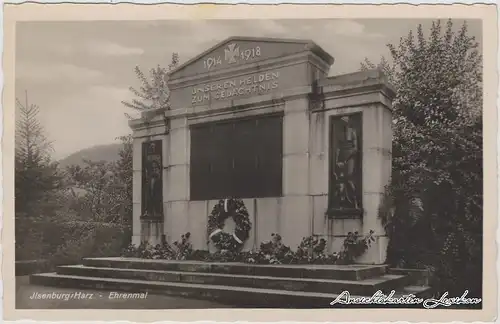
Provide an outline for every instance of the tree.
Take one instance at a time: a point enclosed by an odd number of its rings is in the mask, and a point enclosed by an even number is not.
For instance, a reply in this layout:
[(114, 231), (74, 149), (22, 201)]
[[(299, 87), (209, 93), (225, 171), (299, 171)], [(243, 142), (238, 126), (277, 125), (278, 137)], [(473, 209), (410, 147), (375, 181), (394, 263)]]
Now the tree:
[[(391, 186), (388, 191), (390, 207), (380, 214), (385, 217), (390, 242), (388, 250), (388, 262), (394, 265), (424, 267), (433, 270), (435, 280), (433, 284), (438, 290), (462, 294), (466, 289), (477, 296), (482, 293), (482, 74), (482, 58), (474, 37), (469, 36), (466, 23), (456, 32), (453, 28), (453, 23), (449, 19), (443, 32), (440, 20), (433, 22), (429, 35), (425, 36), (421, 25), (417, 27), (416, 39), (412, 31), (396, 46), (388, 44), (391, 60), (383, 59), (377, 66), (367, 60), (362, 64), (362, 69), (377, 67), (384, 70), (396, 90), (396, 97), (393, 103), (393, 170)], [(386, 212), (395, 207), (393, 214)]]
[[(159, 65), (155, 68), (150, 70), (151, 81), (149, 81), (139, 67), (135, 67), (135, 72), (142, 85), (139, 90), (132, 87), (129, 88), (137, 98), (130, 102), (122, 101), (125, 106), (137, 111), (160, 108), (170, 109), (170, 92), (167, 85), (168, 73), (176, 68), (179, 64), (179, 57), (177, 53), (173, 53), (168, 68), (163, 68)], [(117, 138), (122, 141), (123, 147), (119, 154), (120, 158), (114, 167), (116, 178), (122, 189), (119, 193), (119, 200), (123, 209), (120, 220), (130, 224), (132, 220), (132, 188), (133, 184), (132, 169), (132, 164), (133, 154), (132, 145), (133, 139), (131, 135), (128, 135)]]
[[(123, 146), (119, 153), (119, 158), (116, 162), (94, 161), (84, 160), (84, 166), (72, 165), (67, 168), (67, 173), (72, 182), (74, 195), (73, 195), (75, 203), (72, 209), (79, 214), (79, 218), (87, 220), (125, 224), (130, 226), (132, 219), (132, 137), (130, 135), (117, 138), (122, 141)], [(75, 189), (79, 190), (80, 194), (76, 194)]]
[(119, 192), (118, 199), (121, 203), (122, 209), (120, 216), (120, 221), (128, 224), (132, 223), (132, 194), (133, 182), (133, 168), (132, 164), (133, 160), (133, 150), (132, 143), (133, 139), (131, 135), (128, 135), (117, 138), (122, 142), (123, 146), (119, 153), (119, 159), (115, 166), (116, 179), (119, 184), (121, 189)]
[(130, 91), (138, 98), (134, 99), (130, 102), (124, 101), (121, 102), (127, 107), (137, 111), (142, 111), (150, 109), (162, 108), (170, 109), (169, 96), (170, 98), (170, 92), (167, 85), (169, 71), (173, 70), (179, 63), (179, 57), (177, 53), (172, 54), (171, 62), (167, 68), (164, 68), (158, 65), (150, 70), (150, 76), (151, 80), (149, 80), (138, 66), (135, 67), (135, 72), (142, 86), (138, 89), (130, 87)]
[(114, 175), (112, 170), (112, 163), (101, 161), (96, 161), (84, 160), (84, 166), (74, 165), (68, 167), (67, 172), (71, 179), (74, 186), (83, 192), (78, 208), (80, 213), (80, 217), (100, 222), (107, 221), (109, 217), (114, 205), (118, 208), (118, 205), (114, 204), (110, 196)]
[(63, 176), (57, 168), (57, 163), (51, 162), (52, 145), (45, 135), (45, 131), (38, 120), (39, 106), (28, 103), (28, 97), (26, 92), (26, 101), (24, 105), (19, 99), (16, 99), (16, 107), (18, 111), (18, 117), (16, 122), (15, 143), (15, 208), (17, 216), (22, 215), (30, 217), (40, 216), (46, 213), (52, 214), (57, 203), (56, 196), (58, 191), (62, 186)]

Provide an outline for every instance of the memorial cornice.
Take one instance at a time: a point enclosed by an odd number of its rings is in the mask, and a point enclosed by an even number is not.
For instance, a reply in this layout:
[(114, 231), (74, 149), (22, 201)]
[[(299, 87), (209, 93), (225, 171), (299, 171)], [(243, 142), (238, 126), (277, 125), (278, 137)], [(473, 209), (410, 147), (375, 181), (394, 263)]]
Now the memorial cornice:
[(384, 92), (387, 97), (393, 99), (396, 93), (394, 88), (390, 84), (382, 71), (378, 69), (371, 70), (368, 70), (326, 78), (318, 81), (318, 86), (322, 88), (324, 93), (334, 93), (343, 90), (361, 88), (368, 87), (366, 86), (380, 85), (380, 89)]
[(370, 70), (332, 77), (325, 79), (319, 80), (311, 96), (313, 104), (313, 112), (353, 106), (372, 104), (376, 103), (381, 104), (388, 109), (392, 111), (392, 106), (391, 102), (395, 95), (395, 91), (387, 81), (383, 73), (378, 70)]
[(307, 39), (290, 39), (274, 38), (256, 37), (234, 36), (226, 39), (216, 44), (210, 48), (184, 63), (169, 73), (169, 79), (174, 80), (178, 79), (176, 75), (186, 69), (186, 68), (200, 60), (207, 55), (216, 50), (232, 42), (248, 42), (269, 43), (292, 44), (297, 44), (303, 46), (301, 51), (299, 49), (298, 53), (310, 52), (314, 54), (330, 66), (334, 63), (334, 59), (332, 56), (311, 40)]
[(273, 69), (278, 69), (291, 66), (308, 63), (313, 65), (326, 74), (328, 73), (330, 66), (328, 66), (317, 56), (313, 53), (309, 52), (303, 52), (292, 55), (281, 58), (274, 58), (229, 68), (213, 72), (205, 72), (192, 76), (187, 76), (173, 80), (169, 80), (168, 85), (171, 91), (201, 83), (210, 82), (214, 82), (230, 78), (235, 78), (258, 72), (261, 72)]
[[(159, 108), (157, 109), (152, 109), (141, 112), (141, 117), (136, 119), (129, 120), (128, 124), (131, 129), (136, 132), (147, 130), (151, 130), (155, 134), (163, 132), (164, 133), (168, 132), (169, 124), (168, 120), (165, 116), (166, 108)], [(165, 128), (162, 130), (158, 131), (158, 128)]]

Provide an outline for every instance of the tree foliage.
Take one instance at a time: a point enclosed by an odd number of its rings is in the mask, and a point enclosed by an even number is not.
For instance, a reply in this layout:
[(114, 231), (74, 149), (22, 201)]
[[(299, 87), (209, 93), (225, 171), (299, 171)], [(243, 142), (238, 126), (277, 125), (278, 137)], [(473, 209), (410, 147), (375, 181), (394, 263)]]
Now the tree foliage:
[(116, 177), (121, 185), (121, 189), (119, 197), (123, 209), (121, 221), (132, 225), (132, 204), (133, 194), (132, 190), (133, 186), (133, 139), (131, 135), (123, 136), (118, 138), (122, 143), (122, 148), (119, 153), (119, 159), (115, 166)]
[(86, 214), (86, 217), (90, 217), (95, 221), (105, 221), (109, 214), (119, 207), (112, 199), (113, 185), (113, 180), (114, 174), (110, 169), (107, 162), (103, 161), (94, 161), (84, 160), (84, 166), (74, 165), (68, 167), (67, 170), (70, 177), (75, 188), (79, 189), (79, 192), (83, 193), (78, 208), (82, 214)]
[(23, 104), (18, 98), (16, 101), (17, 115), (15, 137), (15, 206), (16, 216), (25, 215), (32, 217), (43, 215), (46, 211), (58, 203), (57, 198), (57, 194), (63, 183), (63, 176), (59, 171), (56, 163), (51, 162), (52, 147), (45, 134), (45, 130), (41, 125), (38, 119), (39, 107), (33, 104), (29, 104), (26, 94), (26, 103)]
[[(135, 67), (135, 72), (141, 84), (139, 89), (130, 86), (130, 91), (137, 97), (130, 102), (122, 101), (125, 106), (134, 110), (139, 111), (161, 108), (170, 109), (170, 92), (168, 88), (168, 73), (178, 67), (179, 63), (179, 57), (178, 53), (173, 53), (168, 68), (164, 68), (159, 65), (150, 70), (149, 80), (138, 66)], [(131, 222), (132, 216), (132, 164), (133, 154), (132, 145), (133, 139), (131, 135), (128, 135), (117, 138), (122, 141), (123, 147), (119, 154), (120, 156), (118, 161), (113, 167), (116, 176), (120, 181), (122, 188), (120, 199), (124, 208), (124, 217)]]
[(130, 137), (119, 138), (123, 144), (118, 161), (111, 163), (86, 161), (84, 167), (72, 166), (66, 170), (61, 170), (56, 162), (52, 162), (52, 147), (38, 118), (40, 109), (37, 105), (29, 104), (26, 95), (26, 103), (16, 100), (15, 172), (15, 250), (16, 260), (46, 259), (52, 265), (68, 262), (78, 262), (82, 257), (118, 255), (123, 247), (130, 243), (130, 228), (132, 216), (132, 146)]
[(135, 66), (135, 73), (141, 84), (141, 86), (137, 89), (131, 86), (129, 89), (137, 98), (129, 102), (127, 101), (121, 101), (127, 107), (137, 111), (142, 111), (150, 109), (162, 108), (170, 109), (170, 105), (169, 100), (170, 96), (170, 92), (167, 85), (168, 77), (168, 73), (179, 65), (179, 57), (177, 53), (172, 53), (171, 62), (167, 69), (158, 65), (150, 70), (149, 80), (139, 66)]
[(419, 25), (415, 35), (411, 30), (407, 37), (401, 38), (398, 46), (388, 44), (391, 60), (383, 59), (377, 66), (367, 60), (362, 64), (362, 69), (378, 67), (384, 71), (396, 90), (397, 95), (393, 103), (393, 169), (392, 182), (381, 213), (391, 240), (388, 251), (388, 263), (409, 267), (424, 267), (432, 269), (435, 276), (434, 286), (439, 290), (459, 293), (468, 290), (478, 295), (482, 293), (482, 217), (483, 213), (482, 182), (482, 57), (474, 37), (469, 36), (466, 23), (456, 32), (450, 19), (443, 30), (440, 20), (433, 23), (428, 36), (424, 35), (423, 27)]
[(131, 224), (132, 216), (132, 137), (130, 135), (117, 138), (122, 142), (123, 147), (119, 152), (119, 158), (116, 162), (96, 161), (84, 160), (84, 166), (72, 165), (67, 168), (67, 174), (72, 185), (71, 191), (74, 203), (72, 207), (73, 211), (77, 214), (79, 219), (90, 219), (94, 221), (128, 224)]

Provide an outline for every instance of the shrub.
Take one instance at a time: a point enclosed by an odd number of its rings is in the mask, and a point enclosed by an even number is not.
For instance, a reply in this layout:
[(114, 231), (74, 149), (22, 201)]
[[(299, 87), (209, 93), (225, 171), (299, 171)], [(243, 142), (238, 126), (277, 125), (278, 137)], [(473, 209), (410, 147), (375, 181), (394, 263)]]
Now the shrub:
[(135, 257), (149, 259), (185, 260), (189, 259), (193, 254), (192, 244), (189, 242), (190, 234), (189, 232), (181, 236), (181, 240), (175, 242), (171, 245), (165, 242), (164, 244), (158, 244), (154, 246), (146, 242), (142, 242), (138, 247), (132, 244), (122, 251), (122, 256), (129, 257)]
[(343, 244), (343, 250), (340, 252), (339, 257), (340, 260), (345, 263), (352, 263), (359, 257), (363, 255), (366, 250), (370, 247), (372, 242), (375, 241), (373, 236), (374, 232), (370, 229), (369, 235), (363, 236), (356, 231), (354, 232), (349, 232)]
[(77, 221), (61, 221), (55, 218), (43, 219), (39, 217), (27, 218), (18, 217), (16, 220), (16, 260), (35, 260), (44, 259), (49, 260), (51, 265), (67, 264), (80, 262), (82, 258), (87, 257), (110, 256), (119, 256), (124, 246), (129, 243), (131, 235), (130, 227), (115, 224)]
[(89, 257), (120, 256), (123, 249), (127, 244), (130, 239), (131, 232), (129, 227), (123, 227), (119, 225), (115, 225), (104, 223), (82, 222), (73, 222), (68, 224), (64, 224), (64, 226), (72, 236), (65, 235), (65, 243), (59, 246), (56, 250), (50, 257), (51, 263), (56, 265), (65, 264), (70, 264), (79, 263), (82, 258)]
[[(421, 25), (400, 40), (399, 44), (388, 44), (391, 60), (384, 59), (379, 66), (386, 72), (388, 78), (395, 87), (396, 93), (392, 108), (393, 116), (392, 178), (387, 207), (380, 213), (390, 239), (386, 262), (392, 266), (399, 266), (431, 269), (433, 274), (433, 288), (442, 293), (461, 294), (467, 289), (471, 296), (482, 296), (483, 201), (483, 120), (482, 116), (483, 72), (482, 55), (479, 43), (469, 34), (466, 22), (457, 29), (449, 19), (444, 30), (440, 20), (433, 22), (427, 36)], [(375, 68), (373, 64), (367, 62), (364, 67)]]
[(273, 233), (271, 240), (261, 243), (258, 251), (249, 253), (244, 261), (248, 263), (271, 264), (290, 264), (294, 262), (294, 252), (287, 246), (282, 243), (282, 238), (279, 234)]

